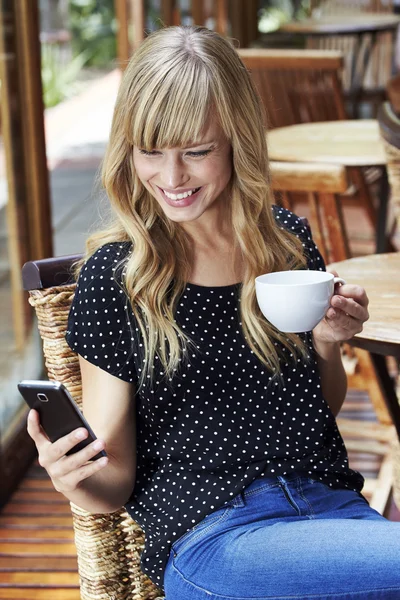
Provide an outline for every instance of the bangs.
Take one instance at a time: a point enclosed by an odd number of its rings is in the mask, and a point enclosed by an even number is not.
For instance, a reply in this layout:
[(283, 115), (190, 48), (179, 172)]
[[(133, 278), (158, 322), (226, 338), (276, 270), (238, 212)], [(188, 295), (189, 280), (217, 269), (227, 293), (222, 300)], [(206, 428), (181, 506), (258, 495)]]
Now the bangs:
[(208, 120), (213, 100), (206, 70), (198, 61), (176, 61), (172, 67), (167, 65), (158, 70), (156, 74), (149, 72), (143, 78), (143, 85), (136, 86), (137, 91), (133, 100), (131, 113), (127, 115), (126, 130), (126, 137), (131, 144), (148, 151), (158, 148), (187, 147), (199, 140)]

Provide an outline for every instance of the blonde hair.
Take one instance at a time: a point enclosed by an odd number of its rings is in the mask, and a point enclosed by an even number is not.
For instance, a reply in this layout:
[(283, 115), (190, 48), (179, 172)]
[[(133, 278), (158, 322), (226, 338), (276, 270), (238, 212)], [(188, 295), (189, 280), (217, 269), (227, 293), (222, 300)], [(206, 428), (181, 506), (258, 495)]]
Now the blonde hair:
[(110, 138), (102, 169), (102, 180), (113, 209), (113, 221), (107, 229), (91, 236), (87, 243), (87, 258), (101, 246), (109, 242), (130, 241), (133, 249), (123, 266), (123, 283), (144, 340), (144, 366), (140, 374), (140, 386), (150, 374), (157, 353), (168, 379), (176, 372), (183, 355), (188, 357), (190, 348), (195, 349), (196, 345), (174, 320), (175, 309), (188, 281), (191, 269), (191, 258), (189, 238), (181, 226), (167, 218), (158, 203), (142, 184), (135, 171), (133, 160), (133, 146), (147, 149), (184, 146), (199, 138), (210, 116), (210, 106), (232, 147), (233, 175), (230, 183), (231, 199), (230, 214), (234, 235), (244, 263), (244, 274), (240, 292), (240, 311), (242, 330), (250, 348), (268, 370), (275, 374), (280, 373), (279, 344), (283, 344), (293, 355), (308, 356), (303, 341), (296, 334), (283, 334), (272, 327), (260, 312), (255, 295), (255, 277), (264, 273), (303, 267), (305, 263), (301, 242), (292, 234), (278, 226), (271, 210), (272, 196), (269, 177), (263, 110), (248, 73), (230, 42), (218, 34), (202, 27), (170, 27), (150, 34), (133, 55), (123, 77), (115, 107)]

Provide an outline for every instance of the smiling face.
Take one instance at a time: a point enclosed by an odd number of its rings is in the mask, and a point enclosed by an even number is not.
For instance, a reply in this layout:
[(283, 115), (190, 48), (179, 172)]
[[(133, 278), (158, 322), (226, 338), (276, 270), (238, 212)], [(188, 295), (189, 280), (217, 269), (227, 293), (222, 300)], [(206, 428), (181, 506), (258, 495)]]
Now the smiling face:
[(157, 201), (168, 218), (176, 222), (183, 223), (197, 220), (212, 225), (225, 209), (227, 198), (227, 188), (231, 177), (232, 169), (231, 146), (215, 118), (204, 131), (200, 139), (193, 142), (190, 146), (169, 148), (156, 148), (150, 151), (134, 146), (134, 164), (137, 175), (142, 183)]

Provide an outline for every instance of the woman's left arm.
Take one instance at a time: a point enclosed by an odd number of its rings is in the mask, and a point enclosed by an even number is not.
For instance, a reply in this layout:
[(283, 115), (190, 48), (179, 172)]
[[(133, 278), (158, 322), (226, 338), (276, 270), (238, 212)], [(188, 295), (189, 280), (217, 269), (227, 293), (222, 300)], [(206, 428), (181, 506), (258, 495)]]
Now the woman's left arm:
[(364, 289), (358, 285), (344, 284), (336, 288), (329, 308), (323, 320), (313, 329), (313, 338), (321, 379), (322, 392), (334, 415), (338, 414), (344, 401), (347, 388), (347, 377), (341, 360), (340, 343), (347, 341), (356, 334), (362, 331), (364, 322), (369, 319), (368, 306), (368, 298)]

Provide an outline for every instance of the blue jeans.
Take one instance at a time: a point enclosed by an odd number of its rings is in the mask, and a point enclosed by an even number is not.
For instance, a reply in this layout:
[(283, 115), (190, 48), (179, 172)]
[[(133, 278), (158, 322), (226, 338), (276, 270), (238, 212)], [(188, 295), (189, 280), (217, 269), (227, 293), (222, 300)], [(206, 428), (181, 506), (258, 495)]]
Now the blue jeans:
[(333, 600), (400, 600), (400, 523), (388, 521), (369, 506), (361, 494), (343, 489), (333, 489), (312, 479), (292, 474), (288, 476), (257, 478), (245, 490), (222, 507), (209, 515), (173, 544), (164, 579), (166, 600), (265, 600), (270, 599)]

